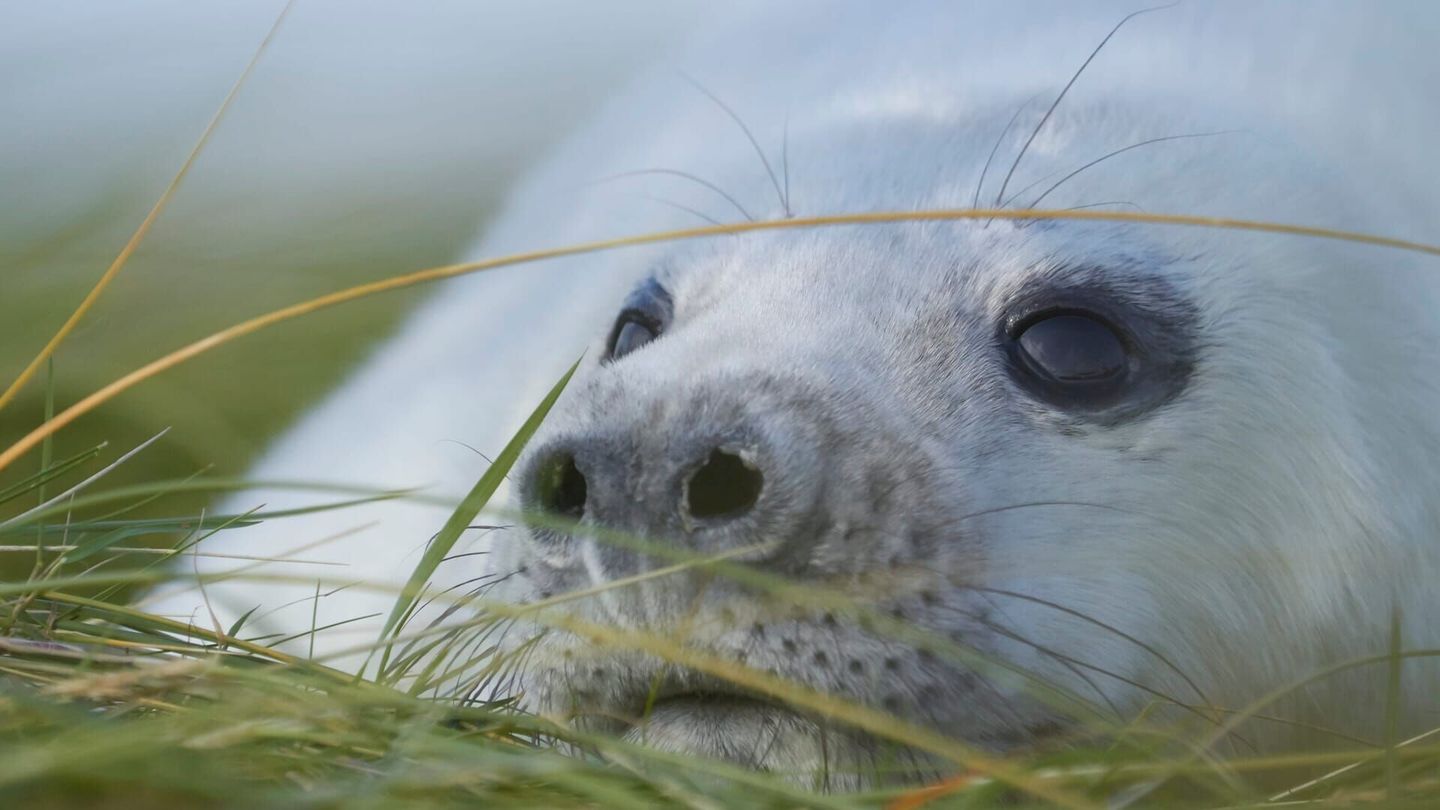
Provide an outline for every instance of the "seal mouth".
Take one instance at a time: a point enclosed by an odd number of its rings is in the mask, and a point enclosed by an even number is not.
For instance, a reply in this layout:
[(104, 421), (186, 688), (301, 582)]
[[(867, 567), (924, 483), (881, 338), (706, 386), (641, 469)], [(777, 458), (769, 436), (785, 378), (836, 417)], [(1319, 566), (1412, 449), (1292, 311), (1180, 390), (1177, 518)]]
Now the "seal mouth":
[(760, 711), (794, 713), (788, 707), (762, 695), (728, 683), (705, 678), (702, 683), (681, 683), (668, 679), (653, 693), (637, 703), (640, 710), (633, 714), (637, 719), (632, 726), (642, 726), (673, 715), (687, 714), (697, 722), (722, 721), (727, 713)]
[(654, 701), (642, 719), (623, 734), (625, 741), (672, 753), (720, 760), (751, 769), (769, 770), (812, 769), (811, 755), (792, 760), (791, 754), (799, 747), (806, 748), (816, 735), (816, 725), (789, 708), (766, 699), (728, 692), (691, 691), (676, 693)]
[(630, 710), (616, 713), (622, 722), (612, 732), (628, 740), (677, 751), (716, 753), (715, 740), (743, 737), (746, 729), (752, 736), (756, 729), (799, 720), (800, 712), (769, 697), (726, 682), (692, 673), (673, 673), (645, 694), (632, 694), (622, 705), (629, 704)]
[(658, 712), (671, 712), (680, 711), (691, 712), (701, 715), (719, 715), (726, 712), (759, 709), (767, 709), (775, 711), (791, 711), (785, 707), (765, 699), (736, 692), (689, 691), (680, 692), (654, 700), (643, 715), (640, 724), (645, 723)]

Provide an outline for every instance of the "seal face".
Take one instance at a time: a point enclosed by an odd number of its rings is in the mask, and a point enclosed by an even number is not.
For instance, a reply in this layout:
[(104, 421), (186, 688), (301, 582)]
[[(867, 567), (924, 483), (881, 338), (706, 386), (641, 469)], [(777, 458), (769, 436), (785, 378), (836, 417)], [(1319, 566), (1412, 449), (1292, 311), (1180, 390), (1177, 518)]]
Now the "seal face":
[[(1026, 695), (1035, 685), (975, 658), (1069, 666), (1068, 655), (1011, 623), (1011, 613), (1033, 607), (1007, 583), (1014, 563), (1002, 545), (1029, 512), (1041, 526), (1068, 508), (1101, 511), (1083, 524), (1111, 534), (1135, 517), (1112, 500), (1091, 502), (1068, 488), (997, 484), (1002, 478), (1055, 480), (1057, 467), (1085, 477), (1086, 461), (1064, 459), (1069, 441), (1113, 457), (1131, 452), (1166, 411), (1182, 404), (1201, 351), (1195, 306), (1170, 277), (1178, 261), (1132, 238), (1123, 257), (1055, 228), (968, 224), (902, 227), (879, 238), (826, 232), (786, 234), (678, 251), (628, 295), (592, 361), (517, 469), (521, 506), (576, 521), (575, 530), (537, 524), (504, 564), (518, 572), (506, 583), (522, 600), (600, 589), (566, 610), (586, 623), (682, 640), (710, 656), (967, 737), (998, 748), (1031, 742), (1069, 721), (1054, 707)], [(885, 742), (838, 728), (770, 696), (663, 660), (587, 644), (582, 634), (548, 634), (528, 651), (522, 687), (533, 708), (634, 735), (666, 746), (779, 769), (762, 752), (785, 738), (786, 763), (851, 779), (885, 755)], [(831, 601), (777, 598), (774, 590), (683, 566), (683, 560), (716, 555), (817, 589)], [(909, 772), (935, 767), (915, 752), (906, 752)], [(1112, 575), (1103, 568), (1086, 573), (1097, 589)]]
[[(1340, 665), (1387, 654), (1397, 613), (1405, 648), (1440, 649), (1440, 355), (1440, 277), (1432, 257), (1295, 236), (1117, 222), (1019, 221), (980, 219), (759, 232), (584, 255), (456, 281), (260, 468), (261, 480), (311, 480), (352, 468), (391, 488), (439, 480), (464, 493), (484, 466), (440, 439), (498, 450), (589, 339), (583, 363), (509, 478), (521, 508), (550, 514), (489, 541), (490, 598), (542, 606), (496, 641), (517, 663), (504, 682), (525, 708), (675, 750), (711, 755), (832, 788), (929, 775), (941, 765), (867, 724), (818, 710), (821, 695), (991, 750), (1051, 743), (1146, 716), (1187, 741), (1211, 735), (1215, 719), (1326, 670), (1243, 731), (1256, 750), (1385, 738), (1386, 668)], [(1436, 242), (1440, 110), (1417, 80), (1440, 54), (1417, 30), (1436, 21), (1433, 3), (1391, 16), (1363, 4), (1189, 3), (1137, 17), (1108, 37), (1134, 3), (1035, 3), (782, 5), (683, 51), (683, 65), (708, 93), (664, 70), (637, 85), (527, 181), (475, 252), (488, 257), (696, 224), (844, 212), (979, 208), (1119, 209), (1288, 222)], [(386, 501), (340, 519), (327, 512), (236, 536), (245, 553), (281, 556), (300, 539), (333, 536), (372, 516), (382, 525), (337, 549), (357, 578), (392, 576), (447, 516)], [(1403, 666), (1402, 735), (1433, 729), (1440, 711), (1436, 660), (1417, 657)], [(296, 631), (387, 610), (353, 589), (291, 608)], [(475, 579), (474, 556), (461, 553), (440, 569), (437, 589)], [(216, 583), (207, 593), (247, 611), (260, 585)], [(310, 593), (271, 594), (280, 605)]]
[[(1372, 347), (1403, 339), (1370, 305), (1408, 311), (1437, 295), (1414, 258), (1256, 235), (1094, 222), (977, 220), (772, 232), (663, 247), (627, 272), (643, 279), (597, 321), (595, 346), (514, 472), (520, 508), (552, 515), (498, 544), (491, 560), (504, 582), (491, 595), (559, 610), (565, 621), (505, 636), (524, 655), (515, 682), (527, 708), (668, 748), (786, 772), (833, 789), (935, 772), (932, 757), (784, 696), (827, 695), (992, 749), (1039, 744), (1162, 703), (1201, 732), (1213, 707), (1237, 707), (1335, 661), (1383, 646), (1387, 599), (1402, 559), (1435, 571), (1418, 538), (1440, 523), (1419, 499), (1396, 504), (1385, 492), (1436, 479), (1418, 449), (1377, 437), (1368, 418), (1386, 418), (1435, 444), (1434, 419), (1375, 388)], [(1151, 132), (1198, 131), (1197, 117), (1234, 123), (1228, 104), (1204, 105), (1191, 71), (1142, 87), (1114, 82), (1025, 120), (1028, 87), (1003, 87), (941, 121), (898, 102), (904, 82), (817, 106), (819, 124), (789, 134), (811, 198), (844, 210), (967, 207), (996, 191), (987, 154), (1039, 144), (1020, 166), (1043, 181)], [(1090, 175), (1036, 195), (1064, 209), (1143, 197), (1158, 210), (1246, 213), (1313, 222), (1337, 199), (1361, 222), (1369, 202), (1278, 134), (1299, 138), (1290, 121), (1262, 138), (1216, 137), (1169, 143), (1117, 175)], [(1250, 745), (1285, 747), (1298, 723), (1367, 729), (1383, 715), (1354, 683), (1333, 682), (1275, 708), (1282, 722), (1249, 735)], [(716, 177), (743, 183), (753, 166), (715, 161)], [(772, 174), (780, 206), (761, 215), (787, 216), (794, 200)], [(1165, 103), (1166, 81), (1190, 93), (1180, 105)], [(1430, 335), (1434, 319), (1418, 315), (1404, 326)], [(1035, 128), (1006, 139), (1017, 117)]]

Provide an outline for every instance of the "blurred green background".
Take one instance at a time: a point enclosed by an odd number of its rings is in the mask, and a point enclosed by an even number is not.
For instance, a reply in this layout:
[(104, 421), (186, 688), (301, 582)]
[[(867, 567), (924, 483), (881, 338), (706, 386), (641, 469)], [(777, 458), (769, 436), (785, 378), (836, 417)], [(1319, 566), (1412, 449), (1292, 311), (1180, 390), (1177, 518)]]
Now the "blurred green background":
[[(647, 2), (604, 10), (571, 0), (518, 3), (435, 2), (416, 8), (394, 3), (313, 0), (297, 3), (169, 208), (102, 301), (54, 357), (55, 406), (62, 408), (136, 366), (239, 320), (344, 286), (452, 261), (460, 256), (525, 168), (580, 121), (685, 22), (686, 3)], [(146, 0), (127, 4), (64, 2), (7, 7), (0, 16), (0, 268), (0, 381), (8, 384), (81, 301), (163, 190), (278, 14), (283, 4), (247, 2), (184, 3)], [(54, 445), (57, 460), (106, 440), (109, 460), (168, 426), (171, 434), (113, 475), (108, 484), (182, 477), (205, 468), (236, 477), (279, 430), (339, 379), (425, 293), (423, 289), (354, 303), (247, 337), (136, 388), (60, 433)], [(46, 386), (43, 375), (0, 415), (0, 441), (7, 444), (41, 423)], [(155, 509), (170, 514), (199, 511), (206, 497), (171, 497)], [(0, 475), (0, 488), (40, 468), (34, 452)], [(16, 555), (0, 556), (0, 576), (18, 573)], [(0, 517), (35, 504), (28, 498), (0, 508)]]

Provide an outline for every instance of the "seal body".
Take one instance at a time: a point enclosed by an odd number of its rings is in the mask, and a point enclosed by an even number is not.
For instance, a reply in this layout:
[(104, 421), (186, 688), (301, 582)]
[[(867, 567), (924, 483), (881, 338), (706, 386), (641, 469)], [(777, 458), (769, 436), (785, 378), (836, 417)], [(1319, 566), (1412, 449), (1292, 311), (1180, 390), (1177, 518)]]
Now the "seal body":
[[(1440, 551), (1437, 491), (1440, 265), (1435, 256), (1294, 236), (1144, 224), (986, 219), (802, 229), (648, 246), (517, 268), (452, 284), (349, 385), (285, 440), (263, 470), (368, 468), (387, 483), (471, 479), (484, 464), (455, 451), (437, 465), (435, 439), (462, 439), (494, 451), (542, 393), (592, 337), (577, 374), (512, 475), (518, 506), (565, 513), (579, 525), (520, 528), (493, 537), (488, 570), (504, 581), (487, 596), (525, 603), (592, 588), (599, 594), (567, 603), (572, 620), (621, 632), (684, 639), (689, 648), (993, 748), (1032, 744), (1076, 722), (1074, 712), (1036, 694), (1040, 682), (1109, 717), (1131, 718), (1156, 701), (1210, 719), (1343, 661), (1385, 654), (1397, 619), (1406, 648), (1436, 647)], [(1439, 117), (1422, 96), (1438, 62), (1413, 32), (1437, 26), (1430, 8), (1284, 4), (1198, 3), (1132, 17), (1057, 96), (1131, 6), (914, 4), (774, 11), (722, 28), (683, 61), (697, 86), (667, 70), (639, 84), (532, 179), (478, 249), (480, 256), (692, 224), (852, 211), (982, 207), (1118, 208), (1290, 222), (1435, 241), (1440, 170), (1427, 145)], [(779, 770), (877, 762), (884, 744), (642, 652), (590, 645), (581, 634), (553, 630), (527, 649), (518, 681), (530, 709), (571, 718), (629, 718), (651, 743)], [(1320, 679), (1287, 695), (1247, 734), (1250, 744), (1277, 749), (1325, 738), (1308, 725), (1378, 740), (1383, 720), (1385, 668), (1370, 665)], [(657, 576), (676, 556), (613, 541), (612, 531), (688, 555), (714, 555), (835, 594), (923, 633), (921, 640), (820, 601), (783, 603), (764, 588), (695, 569)], [(1434, 668), (1422, 659), (1404, 665), (1403, 717), (1419, 728), (1435, 725)], [(439, 526), (438, 516), (392, 509), (375, 537), (409, 549)], [(363, 612), (353, 595), (323, 606), (327, 614)]]

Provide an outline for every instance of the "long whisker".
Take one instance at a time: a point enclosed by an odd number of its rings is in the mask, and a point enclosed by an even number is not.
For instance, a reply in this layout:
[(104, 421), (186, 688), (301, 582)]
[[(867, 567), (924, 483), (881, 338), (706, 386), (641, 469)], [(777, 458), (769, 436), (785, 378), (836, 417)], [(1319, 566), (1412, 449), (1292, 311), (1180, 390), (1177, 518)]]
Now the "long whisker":
[[(540, 633), (528, 639), (508, 655), (495, 660), (495, 666), (486, 670), (471, 691), (471, 699), (477, 699), (482, 692), (489, 698), (496, 696), (509, 696), (514, 694), (513, 684), (521, 667), (521, 659), (526, 656), (526, 651), (538, 646), (545, 633)], [(510, 618), (493, 626), (501, 632), (495, 640), (495, 646), (504, 647), (505, 641), (521, 623), (517, 618)]]
[(448, 555), (441, 560), (442, 563), (475, 557), (486, 556), (491, 552), (485, 551), (475, 551)]
[[(478, 661), (495, 656), (499, 649), (498, 644), (482, 651), (480, 647), (500, 622), (496, 620), (482, 626), (482, 632), (471, 632), (474, 628), (464, 624), (458, 625), (448, 634), (448, 642), (439, 653), (447, 665), (445, 669), (435, 668), (438, 674), (427, 679), (436, 696), (441, 696), (441, 689), (446, 680), (455, 679), (455, 688), (449, 695), (465, 694), (466, 690), (464, 680), (467, 674), (475, 672)], [(491, 587), (490, 582), (474, 588), (466, 596), (471, 599), (478, 597)], [(454, 612), (461, 605), (457, 604), (448, 609), (442, 619)]]
[(1024, 720), (1024, 716), (1015, 706), (1012, 700), (989, 679), (981, 673), (970, 669), (970, 675), (997, 699), (1011, 717), (1010, 724), (1011, 728), (1020, 729), (1026, 729), (1027, 725)]
[[(498, 652), (491, 664), (476, 674), (474, 684), (466, 691), (464, 700), (474, 701), (479, 692), (494, 681), (500, 674), (506, 671), (510, 664)], [(482, 627), (482, 631), (476, 634), (475, 646), (483, 643), (493, 635), (498, 634), (492, 646), (498, 650), (502, 648), (510, 632), (518, 623), (518, 619), (511, 618), (498, 620)], [(489, 694), (493, 696), (500, 693), (491, 689)], [(543, 630), (536, 634), (536, 638), (544, 634)]]
[[(1099, 697), (1102, 702), (1107, 706), (1118, 721), (1124, 716), (1118, 707), (1090, 676), (1082, 671), (1079, 667), (1067, 661), (1056, 659), (1069, 671), (1088, 685)], [(968, 617), (994, 629), (993, 624), (986, 619), (984, 615), (966, 613)], [(997, 613), (1004, 613), (1003, 609), (986, 593), (984, 598)]]
[(1141, 206), (1131, 201), (1124, 201), (1116, 200), (1114, 201), (1104, 201), (1068, 207), (1062, 210), (1081, 210), (1106, 206), (1124, 206), (1132, 208), (1136, 210), (1143, 210)]
[(668, 199), (652, 195), (640, 193), (633, 193), (631, 196), (649, 200), (692, 215), (704, 221), (713, 225), (721, 225), (722, 223), (718, 220), (693, 208), (681, 204)]
[[(1066, 182), (1090, 168), (1109, 159), (1129, 151), (1149, 145), (1176, 140), (1208, 137), (1225, 134), (1233, 134), (1239, 130), (1226, 130), (1217, 132), (1195, 133), (1167, 136), (1145, 140), (1108, 153), (1083, 165), (1061, 178), (1034, 199), (1027, 207), (1033, 209), (1051, 193)], [(1011, 203), (1020, 192), (1005, 201), (1004, 205)]]
[[(451, 586), (433, 595), (417, 608), (417, 612), (428, 607), (440, 598), (464, 587), (474, 585), (466, 594), (466, 598), (456, 600), (445, 608), (437, 617), (427, 623), (427, 628), (431, 629), (439, 627), (451, 617), (463, 609), (474, 599), (482, 596), (490, 589), (516, 575), (517, 571), (512, 571), (504, 574), (490, 573), (472, 578)], [(397, 669), (415, 647), (419, 640), (415, 638), (400, 650), (395, 662)], [(490, 632), (494, 625), (480, 625), (485, 629), (460, 648), (458, 652), (476, 644)], [(467, 630), (465, 626), (457, 626), (453, 632), (458, 634)]]
[(787, 218), (792, 216), (790, 205), (790, 179), (788, 159), (788, 146), (789, 114), (787, 110), (782, 131), (782, 154), (781, 159), (784, 184), (784, 206)]
[(714, 93), (687, 74), (681, 72), (682, 78), (706, 96), (724, 111), (737, 125), (748, 139), (756, 154), (759, 158), (776, 192), (786, 217), (792, 216), (789, 208), (787, 194), (782, 188), (778, 178), (769, 161), (752, 132), (737, 113)]
[(746, 220), (752, 222), (756, 221), (746, 208), (733, 196), (712, 182), (685, 171), (663, 168), (651, 168), (624, 172), (600, 178), (591, 183), (600, 183), (632, 177), (648, 175), (665, 175), (679, 177), (701, 185), (719, 195), (732, 205)]
[[(474, 447), (474, 446), (459, 440), (447, 438), (437, 439), (437, 443), (447, 443), (454, 444), (469, 450), (484, 460), (488, 463), (493, 465), (494, 461), (492, 457)], [(505, 477), (506, 481), (510, 480), (508, 473)]]
[(1017, 108), (998, 136), (982, 168), (979, 179), (976, 185), (971, 207), (979, 209), (980, 205), (980, 199), (987, 174), (1000, 147), (1023, 111), (1037, 98), (1032, 96)]
[(1008, 597), (1044, 606), (1077, 618), (1101, 628), (1140, 648), (1154, 657), (1184, 681), (1206, 706), (1213, 706), (1212, 702), (1200, 687), (1176, 664), (1153, 646), (1107, 623), (1072, 608), (1035, 596), (1005, 589), (966, 584), (962, 587), (982, 593)]
[[(515, 682), (523, 670), (533, 650), (538, 647), (547, 634), (543, 631), (523, 642), (520, 648), (503, 658), (497, 660), (497, 666), (478, 682), (471, 694), (471, 699), (480, 701), (479, 694), (485, 693), (491, 696), (509, 696), (515, 693)], [(502, 648), (510, 633), (519, 626), (519, 620), (515, 617), (499, 624), (502, 629), (494, 645)]]
[(968, 513), (958, 516), (956, 520), (961, 521), (1028, 508), (1054, 506), (1068, 506), (1089, 508), (1147, 518), (1151, 516), (1111, 505), (1078, 501), (1052, 500), (1050, 501), (1035, 501), (989, 508)]
[(996, 207), (1000, 207), (1009, 182), (1018, 168), (1029, 148), (1061, 102), (1089, 65), (1115, 34), (1133, 18), (1148, 13), (1172, 7), (1177, 3), (1170, 3), (1133, 12), (1125, 16), (1101, 41), (1080, 66), (1054, 100), (1031, 133), (1015, 158), (995, 198)]
[[(1222, 723), (1216, 718), (1208, 715), (1202, 708), (1185, 702), (1152, 687), (1113, 671), (1067, 655), (1027, 638), (1011, 629), (998, 624), (982, 616), (975, 616), (977, 621), (996, 632), (1059, 662), (1068, 662), (1111, 678), (1164, 701), (1200, 718), (1209, 724), (1218, 726)], [(1231, 732), (1235, 738), (1253, 750), (1258, 750), (1254, 744), (1245, 738)]]

